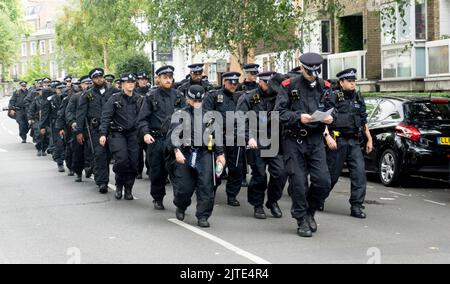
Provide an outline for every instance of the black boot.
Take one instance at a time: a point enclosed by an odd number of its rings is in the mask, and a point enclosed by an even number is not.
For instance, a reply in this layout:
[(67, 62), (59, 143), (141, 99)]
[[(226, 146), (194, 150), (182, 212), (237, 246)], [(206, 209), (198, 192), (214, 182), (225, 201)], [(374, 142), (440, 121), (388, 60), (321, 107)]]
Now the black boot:
[(258, 206), (254, 207), (254, 217), (257, 219), (267, 219), (266, 213), (265, 212), (263, 206)]
[(80, 183), (82, 182), (82, 175), (78, 175), (77, 173), (77, 176), (75, 180), (75, 182)]
[(267, 203), (266, 206), (269, 210), (270, 208), (271, 214), (272, 214), (274, 218), (282, 218), (282, 212), (277, 202), (272, 202), (274, 203)]
[(143, 178), (142, 174), (138, 174), (140, 175), (137, 175), (136, 179), (138, 180), (142, 180)]
[(317, 224), (314, 217), (315, 216), (315, 212), (309, 212), (307, 216), (307, 220), (310, 228), (313, 233), (317, 232)]
[(126, 186), (125, 189), (125, 200), (132, 201), (130, 200), (134, 200), (134, 196), (132, 194), (132, 187), (130, 187)]
[(123, 186), (121, 186), (117, 185), (116, 188), (115, 198), (118, 200), (121, 200), (123, 195)]
[(239, 207), (240, 205), (239, 201), (235, 198), (237, 197), (228, 197), (227, 202), (228, 205), (234, 207)]
[(107, 194), (108, 192), (108, 186), (107, 184), (103, 184), (99, 186), (99, 192), (102, 194)]
[(361, 207), (358, 207), (356, 206), (351, 208), (351, 216), (357, 218), (362, 219), (366, 219), (367, 217), (367, 215), (363, 212)]
[(177, 207), (176, 212), (176, 218), (180, 221), (184, 221), (185, 217), (185, 210), (183, 210)]
[(153, 201), (154, 207), (157, 210), (164, 210), (165, 208), (163, 204), (163, 200), (155, 200)]
[(88, 179), (92, 176), (93, 172), (91, 168), (86, 168), (85, 171), (85, 177)]
[(37, 155), (39, 157), (43, 156), (42, 155), (42, 151), (38, 150)]
[(75, 176), (75, 173), (71, 170), (69, 170), (68, 176)]
[(46, 151), (42, 151), (42, 156), (47, 156), (47, 155)]
[(312, 232), (310, 228), (309, 223), (306, 216), (303, 217), (297, 220), (298, 224), (298, 227), (297, 232), (299, 236), (304, 237), (312, 237)]
[(64, 166), (62, 165), (58, 165), (58, 172), (63, 173), (61, 172), (65, 172)]
[(199, 219), (198, 220), (198, 226), (204, 228), (209, 228), (210, 226), (210, 225), (207, 219), (205, 218), (201, 218)]

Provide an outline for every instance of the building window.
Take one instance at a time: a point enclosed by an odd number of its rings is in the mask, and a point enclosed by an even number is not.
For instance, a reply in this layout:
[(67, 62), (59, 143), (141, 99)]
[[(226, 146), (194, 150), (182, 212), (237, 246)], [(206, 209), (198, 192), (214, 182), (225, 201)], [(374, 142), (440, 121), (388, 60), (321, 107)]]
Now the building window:
[(419, 77), (425, 77), (426, 73), (426, 61), (425, 48), (423, 47), (417, 47), (415, 48), (416, 64), (415, 62), (416, 76)]
[(45, 42), (46, 41), (42, 40), (40, 42), (40, 53), (41, 55), (45, 55), (46, 53), (45, 46), (46, 48)]
[(331, 53), (331, 21), (327, 20), (323, 20), (322, 22), (321, 20), (321, 52), (324, 53)]
[(54, 53), (54, 40), (49, 40), (49, 53), (52, 54)]
[(37, 53), (37, 43), (35, 42), (31, 42), (31, 56), (35, 56)]
[(405, 50), (402, 48), (397, 49), (383, 50), (383, 79), (398, 78), (411, 78), (412, 74), (411, 65), (411, 50)]
[(21, 53), (22, 57), (26, 57), (27, 55), (27, 44), (26, 42), (22, 42), (21, 47)]
[(22, 65), (22, 71), (21, 75), (23, 75), (27, 73), (28, 71), (28, 66), (26, 62), (23, 62)]
[(50, 77), (52, 78), (56, 78), (58, 74), (57, 75), (58, 70), (57, 69), (57, 65), (55, 61), (50, 61)]
[(208, 64), (208, 78), (210, 82), (217, 82), (218, 78), (217, 77), (217, 64), (213, 63), (209, 63), (211, 64)]
[(425, 0), (416, 0), (415, 9), (415, 32), (416, 40), (426, 40), (426, 14), (427, 16), (426, 8), (426, 4)]
[(429, 47), (428, 49), (429, 71), (429, 75), (447, 74), (450, 73), (449, 64), (449, 45), (441, 45), (443, 46)]

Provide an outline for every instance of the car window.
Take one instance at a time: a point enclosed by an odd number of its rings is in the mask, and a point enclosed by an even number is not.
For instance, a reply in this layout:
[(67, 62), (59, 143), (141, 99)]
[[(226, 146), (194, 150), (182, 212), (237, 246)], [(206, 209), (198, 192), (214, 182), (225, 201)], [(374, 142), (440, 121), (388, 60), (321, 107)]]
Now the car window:
[(436, 103), (431, 101), (429, 102), (416, 102), (408, 105), (408, 115), (409, 119), (416, 122), (439, 121), (450, 121), (450, 103)]
[(369, 118), (371, 117), (375, 110), (378, 105), (379, 101), (378, 99), (374, 98), (366, 98), (365, 101), (366, 107), (366, 111)]
[(381, 102), (376, 108), (371, 119), (371, 123), (377, 122), (396, 121), (401, 119), (401, 115), (397, 106), (394, 102), (387, 100), (382, 100)]

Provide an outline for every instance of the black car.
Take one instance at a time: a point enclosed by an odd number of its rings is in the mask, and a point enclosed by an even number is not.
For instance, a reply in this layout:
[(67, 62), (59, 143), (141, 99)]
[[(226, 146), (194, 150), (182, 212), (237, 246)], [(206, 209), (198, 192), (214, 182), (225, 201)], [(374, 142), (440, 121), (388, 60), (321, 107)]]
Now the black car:
[(425, 175), (429, 173), (448, 179), (450, 164), (450, 106), (449, 99), (417, 97), (379, 97), (365, 99), (369, 116), (368, 124), (373, 138), (374, 150), (370, 155), (366, 155), (366, 171), (379, 173), (383, 185), (391, 187), (399, 185), (400, 179), (412, 174)]

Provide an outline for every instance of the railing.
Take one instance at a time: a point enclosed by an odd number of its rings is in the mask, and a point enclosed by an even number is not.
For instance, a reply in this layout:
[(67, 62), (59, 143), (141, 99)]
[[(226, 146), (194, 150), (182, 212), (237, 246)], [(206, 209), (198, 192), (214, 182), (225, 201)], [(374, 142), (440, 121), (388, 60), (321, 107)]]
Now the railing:
[(366, 58), (367, 50), (357, 51), (342, 53), (332, 54), (324, 56), (327, 61), (327, 65), (328, 77), (330, 79), (336, 79), (336, 74), (343, 70), (349, 68), (353, 68), (357, 69), (357, 79), (362, 80), (366, 79)]
[(450, 76), (450, 58), (449, 54), (450, 46), (450, 39), (444, 39), (446, 40), (441, 40), (426, 42), (426, 73), (427, 77), (431, 77)]

